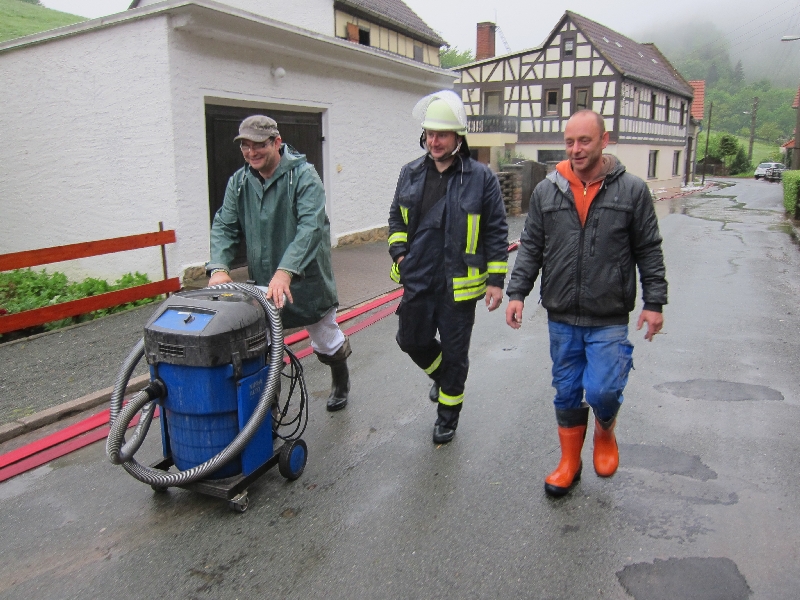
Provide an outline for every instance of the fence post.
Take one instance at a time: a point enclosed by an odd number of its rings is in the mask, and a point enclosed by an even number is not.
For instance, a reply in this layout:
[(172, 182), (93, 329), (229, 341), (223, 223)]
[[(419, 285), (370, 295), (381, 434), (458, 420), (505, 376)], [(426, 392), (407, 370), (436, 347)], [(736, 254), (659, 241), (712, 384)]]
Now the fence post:
[[(166, 246), (162, 243), (160, 246), (161, 251), (162, 265), (163, 278), (164, 280), (168, 279), (167, 261), (166, 254)], [(163, 220), (158, 222), (160, 232), (164, 231)], [(170, 296), (170, 292), (167, 292), (166, 297)]]

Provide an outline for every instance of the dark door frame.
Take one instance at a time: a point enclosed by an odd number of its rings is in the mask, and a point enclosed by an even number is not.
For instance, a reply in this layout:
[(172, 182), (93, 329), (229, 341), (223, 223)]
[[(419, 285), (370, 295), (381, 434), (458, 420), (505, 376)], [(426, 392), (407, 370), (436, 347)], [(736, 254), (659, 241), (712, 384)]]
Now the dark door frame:
[[(301, 153), (306, 155), (308, 162), (314, 165), (320, 177), (324, 181), (322, 111), (314, 112), (266, 109), (262, 107), (239, 107), (206, 103), (205, 110), (208, 186), (209, 227), (224, 198), (224, 193), (230, 176), (245, 163), (237, 144), (233, 140), (238, 133), (238, 126), (245, 117), (257, 114), (265, 114), (275, 119), (284, 141)], [(236, 257), (230, 267), (234, 268), (246, 265), (246, 240), (242, 241)]]

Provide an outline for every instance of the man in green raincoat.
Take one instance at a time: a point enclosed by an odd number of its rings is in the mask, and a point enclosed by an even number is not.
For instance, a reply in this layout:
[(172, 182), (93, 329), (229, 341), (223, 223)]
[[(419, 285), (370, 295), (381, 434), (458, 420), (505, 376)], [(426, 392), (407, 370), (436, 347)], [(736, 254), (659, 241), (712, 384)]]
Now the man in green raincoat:
[(283, 142), (275, 121), (267, 116), (255, 115), (245, 119), (240, 125), (237, 137), (246, 165), (234, 173), (228, 182), (223, 203), (214, 218), (211, 230), (211, 259), (206, 266), (210, 286), (230, 282), (229, 269), (243, 235), (246, 240), (249, 277), (261, 286), (267, 285), (266, 295), (281, 309), (284, 328), (306, 327), (318, 359), (332, 368), (332, 390), (327, 402), (327, 409), (333, 411), (345, 408), (350, 388), (347, 358), (351, 353), (350, 344), (336, 323), (337, 293), (331, 262), (329, 221), (325, 211), (325, 192), (318, 174), (305, 157)]

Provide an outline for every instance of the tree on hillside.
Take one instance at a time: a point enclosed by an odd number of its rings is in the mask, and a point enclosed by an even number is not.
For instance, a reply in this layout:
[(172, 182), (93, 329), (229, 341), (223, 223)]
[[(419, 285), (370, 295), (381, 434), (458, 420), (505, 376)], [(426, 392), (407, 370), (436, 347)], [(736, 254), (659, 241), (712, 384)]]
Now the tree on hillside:
[(713, 87), (719, 81), (720, 77), (719, 71), (716, 62), (712, 62), (708, 70), (705, 78), (706, 82), (709, 87)]
[(36, 5), (42, 6), (40, 0), (19, 0), (22, 2), (28, 3)]
[(738, 60), (734, 69), (732, 76), (732, 81), (736, 84), (740, 84), (744, 83), (744, 72), (741, 60)]
[(440, 50), (440, 59), (441, 67), (449, 69), (457, 67), (475, 61), (471, 50), (460, 51), (457, 47), (453, 46)]

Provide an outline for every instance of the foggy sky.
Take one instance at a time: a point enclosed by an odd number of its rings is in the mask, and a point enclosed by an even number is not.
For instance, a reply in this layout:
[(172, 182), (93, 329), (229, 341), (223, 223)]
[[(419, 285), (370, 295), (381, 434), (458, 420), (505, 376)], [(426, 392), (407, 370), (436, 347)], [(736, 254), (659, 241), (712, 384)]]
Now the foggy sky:
[[(462, 50), (475, 50), (476, 23), (483, 21), (495, 22), (500, 28), (511, 50), (515, 51), (540, 46), (567, 8), (613, 29), (639, 42), (647, 42), (659, 31), (674, 29), (687, 22), (711, 22), (729, 38), (732, 60), (742, 59), (748, 80), (764, 76), (774, 79), (797, 82), (800, 72), (800, 41), (780, 43), (781, 36), (789, 34), (800, 35), (800, 2), (796, 0), (775, 0), (769, 4), (752, 0), (642, 0), (634, 3), (629, 0), (572, 0), (568, 3), (531, 2), (526, 0), (404, 0), (407, 4), (450, 44)], [(88, 17), (96, 17), (126, 10), (131, 0), (43, 0), (43, 4), (49, 8)], [(498, 55), (507, 52), (499, 34), (496, 43)]]

